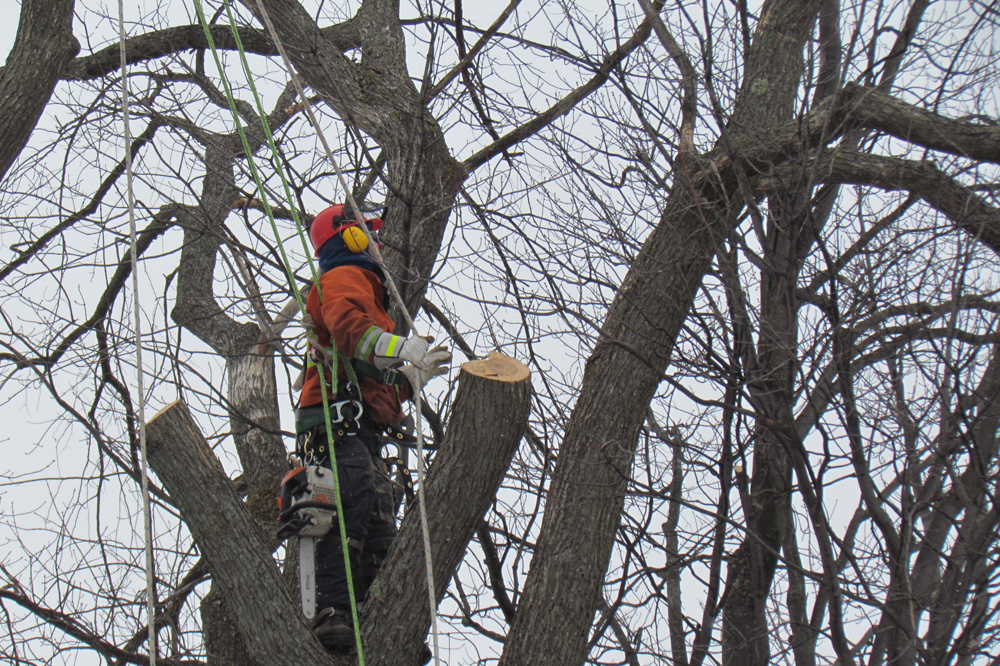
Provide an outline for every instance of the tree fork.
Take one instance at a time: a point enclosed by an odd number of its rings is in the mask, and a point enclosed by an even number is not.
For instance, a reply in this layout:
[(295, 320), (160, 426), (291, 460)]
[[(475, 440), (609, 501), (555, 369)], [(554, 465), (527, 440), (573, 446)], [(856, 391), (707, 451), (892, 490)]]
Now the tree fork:
[[(185, 404), (178, 400), (160, 411), (147, 425), (149, 464), (169, 492), (224, 594), (238, 629), (258, 663), (330, 664), (330, 659), (306, 628), (271, 556), (268, 540), (241, 499), (199, 430)], [(425, 495), (439, 602), (477, 526), (494, 497), (527, 424), (531, 391), (528, 367), (495, 351), (488, 359), (468, 362), (462, 366), (450, 426), (426, 481)], [(412, 510), (405, 516), (397, 539), (368, 598), (362, 618), (367, 663), (371, 666), (399, 665), (416, 662), (430, 623), (425, 580), (424, 556), (418, 514)]]

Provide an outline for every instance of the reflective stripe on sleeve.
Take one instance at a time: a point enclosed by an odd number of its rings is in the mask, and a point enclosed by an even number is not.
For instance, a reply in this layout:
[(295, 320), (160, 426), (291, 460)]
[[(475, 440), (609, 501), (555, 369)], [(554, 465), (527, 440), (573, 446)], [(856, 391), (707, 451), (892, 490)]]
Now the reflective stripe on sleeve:
[(376, 341), (374, 347), (374, 353), (376, 357), (389, 358), (397, 358), (402, 349), (405, 339), (388, 332), (382, 332)]
[(378, 340), (386, 332), (377, 326), (373, 325), (366, 331), (360, 340), (355, 351), (354, 357), (364, 360), (368, 360), (371, 356)]

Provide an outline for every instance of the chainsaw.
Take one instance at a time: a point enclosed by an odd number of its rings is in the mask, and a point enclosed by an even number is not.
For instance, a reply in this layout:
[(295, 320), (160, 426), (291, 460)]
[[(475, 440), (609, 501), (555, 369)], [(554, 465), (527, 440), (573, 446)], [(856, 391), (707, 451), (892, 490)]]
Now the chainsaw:
[(316, 614), (316, 580), (315, 551), (317, 541), (330, 531), (337, 517), (336, 492), (333, 472), (330, 468), (316, 465), (296, 466), (286, 473), (281, 483), (281, 493), (279, 499), (279, 527), (277, 535), (282, 541), (296, 535), (299, 541), (299, 570), (302, 613), (311, 620)]

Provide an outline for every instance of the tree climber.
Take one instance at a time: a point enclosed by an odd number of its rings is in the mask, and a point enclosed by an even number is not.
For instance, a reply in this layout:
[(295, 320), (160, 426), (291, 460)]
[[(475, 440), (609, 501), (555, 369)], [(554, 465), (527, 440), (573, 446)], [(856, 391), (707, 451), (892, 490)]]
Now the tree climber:
[[(306, 372), (296, 417), (297, 453), (314, 464), (330, 466), (329, 451), (334, 450), (356, 599), (361, 602), (396, 534), (396, 493), (381, 457), (383, 429), (400, 424), (403, 418), (402, 403), (431, 378), (446, 372), (452, 356), (444, 347), (429, 348), (429, 339), (413, 336), (406, 338), (394, 335), (395, 324), (388, 314), (383, 271), (368, 251), (368, 240), (348, 204), (331, 206), (314, 217), (309, 233), (319, 261), (321, 291), (312, 286), (302, 323), (315, 333), (309, 352), (323, 369), (334, 432), (326, 432), (319, 371), (312, 365)], [(333, 528), (316, 544), (316, 607), (320, 609), (313, 622), (313, 631), (327, 650), (349, 650), (355, 643), (350, 600), (340, 532), (335, 521)], [(382, 219), (366, 220), (375, 243)], [(330, 382), (335, 367), (337, 372), (336, 392)]]

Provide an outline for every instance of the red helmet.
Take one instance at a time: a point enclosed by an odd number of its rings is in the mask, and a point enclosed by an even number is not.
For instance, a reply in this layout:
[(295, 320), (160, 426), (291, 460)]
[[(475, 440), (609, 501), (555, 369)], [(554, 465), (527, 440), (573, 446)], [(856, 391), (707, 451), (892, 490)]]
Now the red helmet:
[[(343, 204), (335, 204), (325, 209), (315, 216), (310, 227), (310, 237), (317, 256), (321, 247), (334, 236), (340, 233), (348, 227), (356, 225), (357, 221), (353, 214), (345, 216), (344, 209), (348, 207), (348, 213), (351, 213), (350, 207)], [(370, 229), (377, 232), (382, 226), (382, 220), (378, 218), (371, 218), (366, 220)]]

